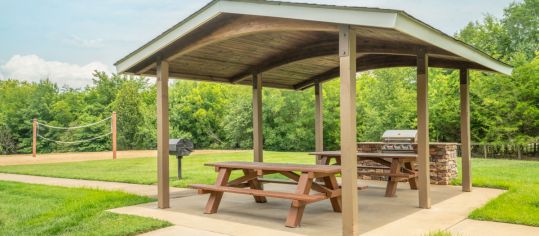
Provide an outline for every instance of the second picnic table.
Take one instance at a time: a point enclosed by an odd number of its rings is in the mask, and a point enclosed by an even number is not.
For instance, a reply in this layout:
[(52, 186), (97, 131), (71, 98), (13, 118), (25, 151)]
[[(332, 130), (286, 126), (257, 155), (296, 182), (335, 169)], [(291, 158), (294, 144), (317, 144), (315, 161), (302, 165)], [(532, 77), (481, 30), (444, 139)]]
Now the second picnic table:
[[(395, 197), (396, 195), (397, 183), (402, 180), (408, 180), (411, 189), (417, 190), (417, 172), (415, 171), (414, 164), (417, 158), (417, 154), (411, 153), (370, 153), (358, 152), (357, 155), (358, 161), (366, 160), (370, 160), (382, 165), (390, 170), (383, 173), (377, 172), (359, 171), (360, 169), (379, 168), (382, 167), (362, 166), (358, 165), (358, 175), (377, 176), (387, 176), (388, 178), (385, 196), (388, 197)], [(332, 158), (338, 166), (341, 164), (341, 151), (323, 151), (321, 152), (311, 152), (310, 155), (314, 155), (320, 160), (320, 164), (330, 165)]]

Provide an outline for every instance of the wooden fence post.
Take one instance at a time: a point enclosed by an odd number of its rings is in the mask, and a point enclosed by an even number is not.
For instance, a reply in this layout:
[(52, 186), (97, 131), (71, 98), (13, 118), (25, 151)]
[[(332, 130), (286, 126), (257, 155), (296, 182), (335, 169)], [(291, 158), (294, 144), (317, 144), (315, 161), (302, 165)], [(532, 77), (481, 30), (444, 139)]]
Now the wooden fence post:
[(32, 151), (32, 155), (35, 159), (37, 152), (37, 122), (37, 118), (34, 118), (33, 121), (33, 132)]
[(116, 159), (117, 157), (117, 133), (116, 116), (116, 112), (113, 112), (112, 115), (112, 147), (113, 159)]

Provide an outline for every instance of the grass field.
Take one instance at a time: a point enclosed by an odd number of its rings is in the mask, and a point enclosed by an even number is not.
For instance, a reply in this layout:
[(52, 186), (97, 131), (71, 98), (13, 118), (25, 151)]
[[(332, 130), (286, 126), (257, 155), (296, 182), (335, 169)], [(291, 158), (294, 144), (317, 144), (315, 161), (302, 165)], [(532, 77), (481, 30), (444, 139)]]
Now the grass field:
[[(485, 206), (474, 211), (469, 216), (473, 219), (495, 221), (539, 226), (539, 162), (528, 161), (483, 159), (473, 159), (472, 172), (474, 186), (507, 189), (508, 192), (491, 201)], [(139, 158), (134, 159), (92, 161), (71, 163), (13, 166), (0, 167), (0, 172), (72, 178), (112, 181), (146, 184), (156, 184), (156, 158)], [(176, 180), (176, 159), (170, 158), (171, 186), (184, 187), (191, 183), (213, 183), (216, 175), (213, 168), (202, 166), (206, 162), (229, 161), (252, 161), (252, 152), (218, 154), (194, 155), (183, 158), (184, 179)], [(265, 152), (264, 161), (269, 162), (298, 163), (314, 163), (314, 157), (305, 153), (283, 152)], [(460, 178), (452, 183), (460, 185)]]
[[(497, 198), (490, 201), (483, 207), (475, 210), (468, 216), (472, 219), (494, 221), (539, 226), (539, 162), (534, 161), (501, 160), (485, 159), (472, 159), (472, 177), (474, 186), (507, 189), (508, 191)], [(460, 178), (454, 181), (454, 184), (461, 184)]]
[[(132, 159), (104, 160), (69, 163), (63, 163), (32, 165), (6, 166), (0, 166), (0, 172), (19, 174), (24, 174), (68, 178), (123, 182), (141, 184), (153, 184), (157, 182), (157, 163), (155, 158), (134, 158)], [(252, 151), (244, 151), (246, 152), (215, 154), (195, 154), (183, 158), (183, 180), (177, 180), (177, 160), (173, 157), (170, 158), (170, 180), (171, 186), (180, 187), (185, 187), (190, 184), (195, 183), (210, 183), (215, 180), (216, 174), (213, 168), (204, 166), (204, 163), (224, 161), (252, 161)], [(311, 156), (306, 153), (288, 152), (264, 152), (264, 159), (266, 162), (297, 163), (314, 163), (314, 156)]]
[(28, 236), (35, 235), (134, 235), (171, 225), (167, 222), (147, 218), (110, 213), (104, 210), (118, 207), (143, 203), (152, 201), (152, 199), (119, 192), (111, 192), (88, 189), (58, 187), (42, 185), (25, 184), (0, 181), (0, 235), (24, 235)]

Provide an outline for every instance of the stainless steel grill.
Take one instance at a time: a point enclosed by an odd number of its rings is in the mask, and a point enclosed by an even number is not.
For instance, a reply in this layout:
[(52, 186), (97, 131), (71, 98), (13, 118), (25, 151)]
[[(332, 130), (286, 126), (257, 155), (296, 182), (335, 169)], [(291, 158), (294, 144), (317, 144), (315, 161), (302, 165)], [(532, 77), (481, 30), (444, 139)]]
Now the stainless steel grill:
[(415, 153), (414, 146), (416, 142), (417, 136), (417, 130), (386, 130), (382, 136), (382, 141), (385, 143), (382, 147), (382, 152), (387, 153)]

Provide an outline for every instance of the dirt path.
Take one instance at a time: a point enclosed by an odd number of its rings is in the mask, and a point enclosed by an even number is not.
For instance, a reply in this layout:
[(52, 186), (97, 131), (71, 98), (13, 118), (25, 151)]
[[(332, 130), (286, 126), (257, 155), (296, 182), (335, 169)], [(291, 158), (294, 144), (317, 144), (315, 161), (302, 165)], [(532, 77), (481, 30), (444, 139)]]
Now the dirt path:
[[(77, 162), (93, 160), (101, 160), (112, 159), (112, 154), (109, 150), (108, 152), (90, 152), (68, 153), (61, 153), (39, 154), (34, 158), (29, 154), (5, 155), (0, 155), (0, 166), (34, 164), (56, 163), (69, 162)], [(148, 157), (157, 157), (157, 150), (136, 150), (134, 151), (117, 151), (117, 159), (135, 158)], [(246, 150), (196, 150), (194, 154), (228, 153), (243, 152)]]

